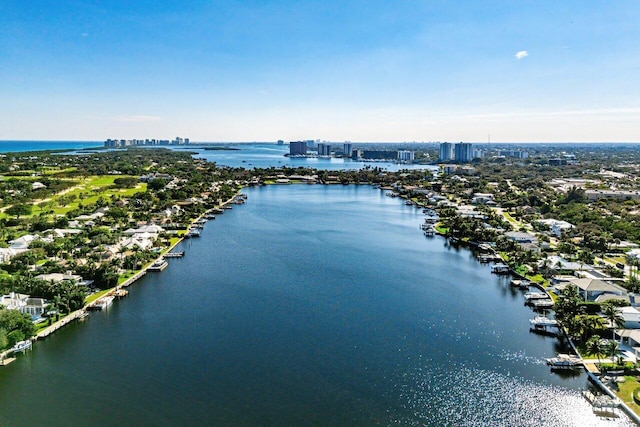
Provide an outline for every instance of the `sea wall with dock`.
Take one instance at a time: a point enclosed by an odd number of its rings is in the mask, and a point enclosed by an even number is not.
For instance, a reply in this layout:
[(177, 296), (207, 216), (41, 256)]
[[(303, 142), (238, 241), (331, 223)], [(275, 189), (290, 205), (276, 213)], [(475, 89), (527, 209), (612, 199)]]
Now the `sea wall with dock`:
[[(153, 271), (152, 266), (157, 263), (161, 262), (166, 258), (176, 258), (184, 256), (185, 251), (175, 252), (172, 251), (187, 237), (186, 233), (170, 246), (155, 260), (118, 285), (111, 289), (99, 298), (93, 301), (86, 303), (84, 307), (68, 314), (37, 333), (26, 341), (33, 343), (46, 338), (60, 329), (74, 321), (84, 319), (89, 315), (89, 311), (101, 310), (110, 305), (113, 299), (126, 296), (129, 293), (125, 289), (147, 274), (148, 271)], [(239, 190), (235, 195), (215, 208), (210, 209), (193, 220), (190, 227), (194, 224), (199, 224), (204, 225), (202, 221), (216, 212), (221, 213), (232, 204), (243, 204), (247, 198)], [(17, 359), (11, 356), (15, 353), (14, 348), (0, 352), (0, 366), (5, 366)]]

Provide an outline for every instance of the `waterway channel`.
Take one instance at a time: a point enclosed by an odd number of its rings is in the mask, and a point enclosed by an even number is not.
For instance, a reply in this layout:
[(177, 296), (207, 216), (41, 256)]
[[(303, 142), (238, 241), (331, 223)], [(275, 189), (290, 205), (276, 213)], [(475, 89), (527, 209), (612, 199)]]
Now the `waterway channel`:
[(130, 296), (46, 339), (9, 366), (0, 368), (0, 426), (46, 425), (230, 425), (350, 425), (562, 426), (625, 425), (625, 421), (608, 422), (595, 417), (580, 391), (587, 386), (586, 375), (562, 376), (552, 373), (543, 361), (561, 349), (556, 339), (529, 333), (528, 319), (534, 317), (521, 292), (509, 286), (508, 279), (490, 274), (490, 266), (479, 264), (468, 249), (452, 247), (441, 237), (425, 238), (418, 227), (425, 216), (419, 210), (368, 186), (290, 185), (245, 189), (249, 201), (207, 223), (200, 237), (184, 241), (176, 250), (186, 250), (185, 258), (171, 259), (169, 268), (159, 273), (150, 273), (130, 287)]

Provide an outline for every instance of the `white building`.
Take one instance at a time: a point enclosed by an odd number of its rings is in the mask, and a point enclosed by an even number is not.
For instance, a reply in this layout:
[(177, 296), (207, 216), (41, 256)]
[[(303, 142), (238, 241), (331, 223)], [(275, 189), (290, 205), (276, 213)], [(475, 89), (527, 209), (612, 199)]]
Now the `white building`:
[(551, 233), (557, 237), (561, 237), (563, 232), (568, 231), (576, 227), (574, 225), (565, 221), (558, 220), (552, 219), (544, 219), (537, 221), (550, 227)]
[(399, 150), (397, 154), (397, 159), (402, 162), (413, 162), (414, 160), (415, 154), (413, 151), (403, 150)]

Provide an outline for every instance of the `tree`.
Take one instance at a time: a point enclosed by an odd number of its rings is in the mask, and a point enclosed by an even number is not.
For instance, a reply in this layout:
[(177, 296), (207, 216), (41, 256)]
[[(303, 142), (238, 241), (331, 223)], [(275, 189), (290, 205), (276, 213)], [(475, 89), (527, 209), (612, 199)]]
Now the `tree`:
[(596, 356), (598, 359), (598, 364), (600, 364), (600, 357), (603, 355), (604, 351), (600, 336), (594, 335), (587, 341), (586, 346), (587, 351), (591, 354)]
[(9, 215), (17, 217), (18, 219), (23, 215), (30, 215), (32, 212), (32, 205), (28, 204), (16, 204), (6, 209), (5, 213)]
[(615, 359), (617, 354), (618, 354), (619, 346), (618, 342), (614, 340), (611, 340), (607, 342), (607, 343), (604, 347), (604, 351), (606, 355), (610, 357), (613, 361), (617, 363)]
[(609, 322), (609, 327), (611, 328), (612, 340), (614, 337), (614, 332), (615, 328), (623, 328), (625, 324), (625, 320), (620, 311), (616, 306), (609, 302), (606, 302), (601, 305), (601, 311), (603, 315)]
[(0, 309), (0, 329), (6, 331), (7, 345), (9, 347), (13, 346), (16, 342), (23, 340), (32, 336), (35, 334), (35, 327), (28, 315), (15, 310)]

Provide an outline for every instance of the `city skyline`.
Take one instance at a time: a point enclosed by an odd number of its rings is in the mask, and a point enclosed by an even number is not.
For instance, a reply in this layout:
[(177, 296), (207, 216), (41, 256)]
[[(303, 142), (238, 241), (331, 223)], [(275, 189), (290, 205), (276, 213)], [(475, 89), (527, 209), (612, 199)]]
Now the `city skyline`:
[(235, 142), (315, 139), (359, 142), (438, 141), (495, 142), (640, 142), (640, 81), (636, 78), (640, 65), (640, 4), (633, 2), (607, 3), (594, 2), (468, 2), (463, 6), (430, 2), (266, 2), (248, 1), (240, 3), (194, 1), (186, 5), (163, 1), (111, 2), (107, 5), (81, 1), (62, 1), (52, 4), (10, 1), (0, 4), (0, 98), (0, 140), (104, 140), (108, 138), (164, 138), (170, 135), (190, 135), (192, 141), (220, 141)]

